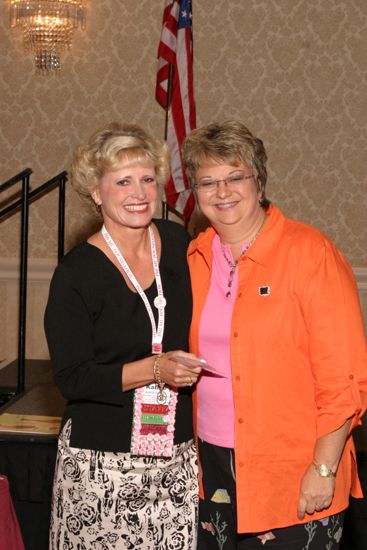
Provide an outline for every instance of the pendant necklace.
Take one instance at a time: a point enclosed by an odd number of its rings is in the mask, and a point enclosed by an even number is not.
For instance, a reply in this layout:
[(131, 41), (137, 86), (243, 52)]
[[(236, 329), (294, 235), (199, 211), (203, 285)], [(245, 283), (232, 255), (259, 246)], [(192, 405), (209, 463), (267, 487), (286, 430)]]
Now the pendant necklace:
[(221, 248), (223, 256), (227, 263), (230, 268), (226, 296), (227, 298), (231, 297), (231, 289), (233, 282), (234, 276), (240, 259), (247, 251), (255, 241), (263, 227), (268, 217), (265, 215), (260, 227), (253, 238), (247, 243), (245, 243), (244, 247), (239, 256), (237, 260), (233, 262), (229, 259), (225, 251), (223, 244), (221, 240)]
[(164, 330), (166, 301), (163, 292), (155, 241), (153, 229), (149, 226), (149, 231), (151, 250), (151, 254), (155, 278), (158, 294), (154, 300), (154, 305), (158, 310), (158, 326), (156, 326), (154, 315), (147, 296), (132, 272), (125, 259), (121, 253), (104, 225), (102, 226), (102, 234), (107, 244), (116, 257), (127, 276), (142, 299), (150, 319), (152, 330), (152, 354), (158, 354), (162, 353), (162, 343)]

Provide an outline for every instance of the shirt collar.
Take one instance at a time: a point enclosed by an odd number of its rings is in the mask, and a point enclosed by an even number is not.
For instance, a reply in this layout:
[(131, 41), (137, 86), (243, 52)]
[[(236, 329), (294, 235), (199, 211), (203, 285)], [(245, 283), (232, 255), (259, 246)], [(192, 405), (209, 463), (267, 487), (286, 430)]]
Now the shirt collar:
[(279, 243), (285, 219), (279, 208), (272, 204), (269, 207), (265, 213), (268, 218), (264, 226), (258, 236), (256, 240), (246, 253), (247, 257), (253, 261), (262, 265), (266, 266), (270, 264), (274, 255), (274, 253)]
[[(268, 219), (255, 241), (246, 253), (247, 258), (255, 262), (265, 266), (270, 264), (275, 250), (278, 245), (283, 228), (285, 218), (279, 208), (271, 204), (265, 213)], [(203, 232), (200, 233), (196, 239), (191, 242), (188, 252), (189, 256), (195, 252), (201, 253), (209, 265), (211, 265), (212, 257), (212, 242), (215, 234), (215, 230), (211, 226)], [(244, 256), (238, 261), (240, 262), (244, 260)]]

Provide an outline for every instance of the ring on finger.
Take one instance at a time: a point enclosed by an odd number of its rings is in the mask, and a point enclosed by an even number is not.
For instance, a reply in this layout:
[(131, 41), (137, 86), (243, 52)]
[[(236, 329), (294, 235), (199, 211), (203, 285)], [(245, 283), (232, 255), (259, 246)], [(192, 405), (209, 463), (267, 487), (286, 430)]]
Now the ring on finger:
[(188, 381), (186, 385), (188, 386), (192, 386), (193, 382), (191, 377), (188, 377)]

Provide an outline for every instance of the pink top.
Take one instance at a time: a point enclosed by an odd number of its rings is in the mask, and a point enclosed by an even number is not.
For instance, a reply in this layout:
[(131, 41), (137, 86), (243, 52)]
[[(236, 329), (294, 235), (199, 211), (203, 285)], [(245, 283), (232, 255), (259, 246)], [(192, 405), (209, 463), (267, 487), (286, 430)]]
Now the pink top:
[[(219, 236), (215, 235), (213, 242), (213, 262), (211, 274), (210, 286), (200, 322), (199, 341), (200, 356), (216, 371), (222, 374), (222, 378), (211, 375), (204, 371), (198, 382), (198, 401), (197, 422), (198, 436), (206, 442), (219, 446), (234, 448), (234, 408), (230, 356), (230, 334), (232, 314), (238, 285), (238, 274), (236, 270), (233, 278), (230, 297), (226, 297), (230, 268), (223, 255)], [(231, 250), (229, 246), (225, 246), (225, 251), (229, 260), (233, 261)]]

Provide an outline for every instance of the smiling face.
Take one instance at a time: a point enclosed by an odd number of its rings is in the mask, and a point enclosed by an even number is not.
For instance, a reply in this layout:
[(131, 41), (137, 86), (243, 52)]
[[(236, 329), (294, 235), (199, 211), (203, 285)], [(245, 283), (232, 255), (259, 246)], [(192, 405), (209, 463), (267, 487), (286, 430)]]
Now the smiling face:
[(140, 228), (147, 227), (150, 223), (156, 209), (158, 197), (158, 187), (155, 168), (153, 162), (147, 161), (142, 163), (122, 162), (119, 168), (104, 173), (100, 180), (98, 188), (93, 191), (92, 197), (96, 204), (101, 207), (104, 222), (108, 231), (113, 231), (114, 228), (118, 230), (122, 227), (133, 228)]
[[(245, 177), (253, 175), (251, 169), (243, 163), (236, 166), (222, 162), (212, 162), (200, 166), (196, 172), (195, 180), (198, 187), (196, 193), (198, 204), (202, 212), (216, 229), (220, 233), (223, 226), (238, 225), (242, 232), (251, 227), (258, 218), (262, 209), (259, 203), (262, 194), (259, 190), (254, 177)], [(218, 180), (216, 186), (205, 186), (208, 181)]]

